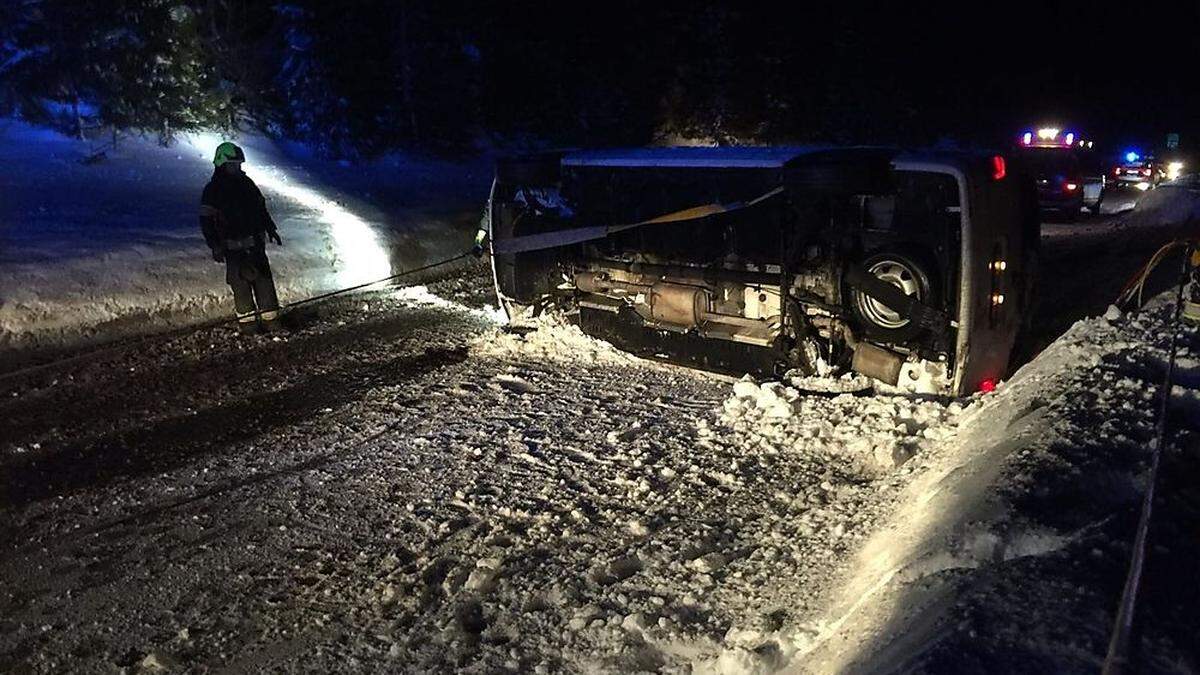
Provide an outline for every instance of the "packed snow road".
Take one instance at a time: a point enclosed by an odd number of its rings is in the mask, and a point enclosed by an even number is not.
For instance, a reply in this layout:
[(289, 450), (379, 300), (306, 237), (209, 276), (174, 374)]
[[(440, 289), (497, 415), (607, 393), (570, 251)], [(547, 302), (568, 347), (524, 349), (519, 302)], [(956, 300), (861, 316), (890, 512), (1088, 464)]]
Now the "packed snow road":
[[(243, 339), (222, 328), (156, 340), (81, 363), (3, 381), (0, 499), (0, 670), (28, 666), (37, 671), (155, 667), (350, 670), (399, 666), (417, 670), (658, 669), (714, 655), (731, 625), (775, 629), (815, 606), (844, 553), (869, 530), (903, 480), (892, 476), (894, 465), (947, 434), (957, 409), (923, 400), (815, 397), (797, 416), (760, 435), (756, 418), (798, 410), (794, 391), (745, 386), (724, 406), (730, 383), (697, 372), (633, 360), (566, 327), (547, 326), (525, 338), (495, 334), (485, 312), (435, 304), (412, 289), (374, 293), (324, 305), (286, 338)], [(486, 275), (474, 274), (435, 287), (445, 296), (486, 294)], [(782, 450), (804, 436), (812, 452)]]
[[(225, 328), (162, 336), (0, 381), (0, 671), (419, 671), (745, 671), (818, 664), (843, 664), (861, 659), (839, 646), (886, 638), (893, 579), (946, 577), (960, 586), (974, 567), (984, 583), (1025, 583), (1014, 566), (973, 563), (980, 541), (1044, 561), (1045, 588), (1076, 584), (1074, 554), (1104, 558), (1105, 583), (1089, 588), (1086, 643), (1041, 634), (1015, 652), (1012, 632), (988, 642), (976, 637), (977, 623), (912, 620), (940, 636), (941, 647), (909, 646), (904, 656), (931, 654), (962, 666), (958, 644), (1045, 657), (1039, 663), (1090, 669), (1102, 644), (1126, 556), (1120, 529), (1104, 541), (1040, 529), (1024, 534), (1030, 516), (1000, 518), (994, 504), (960, 528), (950, 507), (907, 524), (950, 533), (920, 538), (921, 555), (877, 543), (914, 537), (894, 521), (913, 512), (915, 489), (967, 471), (990, 443), (1019, 458), (1008, 493), (1034, 490), (1029, 473), (1072, 471), (1073, 462), (1113, 477), (1125, 505), (1150, 422), (1141, 411), (1154, 370), (1094, 385), (1106, 348), (1119, 358), (1162, 327), (1082, 325), (1049, 363), (1033, 362), (1013, 397), (960, 402), (885, 395), (818, 395), (802, 380), (760, 385), (632, 359), (565, 326), (547, 324), (524, 336), (499, 332), (491, 316), (487, 271), (477, 266), (422, 288), (390, 289), (330, 301), (292, 317), (297, 327), (284, 337), (242, 338)], [(1111, 459), (1103, 444), (1075, 440), (1076, 419), (1105, 414), (1088, 408), (1093, 385), (1124, 435)], [(1028, 455), (994, 421), (1062, 407), (1029, 419), (1067, 419), (1069, 432), (1046, 426), (1045, 449)], [(1060, 269), (1095, 264), (1097, 250), (1119, 259), (1104, 238), (1063, 246), (1050, 237), (1046, 254)], [(967, 589), (971, 616), (994, 627), (1023, 614), (994, 592)], [(1102, 292), (1078, 286), (1077, 301), (1042, 316), (1074, 322)], [(864, 549), (899, 567), (876, 580), (863, 565)], [(977, 480), (978, 495), (938, 486), (924, 494), (983, 501), (988, 483)], [(1104, 518), (1082, 510), (1067, 526)], [(1049, 626), (1058, 620), (1049, 609), (1038, 618)], [(1143, 230), (1129, 240), (1150, 247)]]

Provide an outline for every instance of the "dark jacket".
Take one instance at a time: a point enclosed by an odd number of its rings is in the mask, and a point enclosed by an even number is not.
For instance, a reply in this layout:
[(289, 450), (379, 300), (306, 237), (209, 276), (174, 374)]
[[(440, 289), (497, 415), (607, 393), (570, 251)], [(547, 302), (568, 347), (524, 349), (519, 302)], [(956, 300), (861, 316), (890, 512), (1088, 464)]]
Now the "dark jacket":
[(207, 245), (216, 253), (223, 253), (229, 250), (239, 250), (264, 247), (264, 234), (276, 232), (276, 226), (266, 208), (264, 197), (251, 179), (243, 173), (217, 170), (202, 192), (200, 222)]

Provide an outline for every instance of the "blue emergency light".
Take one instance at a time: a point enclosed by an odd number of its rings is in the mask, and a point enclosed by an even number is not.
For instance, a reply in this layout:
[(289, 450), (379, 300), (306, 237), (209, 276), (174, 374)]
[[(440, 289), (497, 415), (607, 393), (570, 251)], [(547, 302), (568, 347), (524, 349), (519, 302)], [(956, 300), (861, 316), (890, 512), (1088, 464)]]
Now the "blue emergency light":
[(1124, 156), (1126, 161), (1130, 163), (1136, 162), (1140, 159), (1140, 155), (1134, 151), (1127, 151)]

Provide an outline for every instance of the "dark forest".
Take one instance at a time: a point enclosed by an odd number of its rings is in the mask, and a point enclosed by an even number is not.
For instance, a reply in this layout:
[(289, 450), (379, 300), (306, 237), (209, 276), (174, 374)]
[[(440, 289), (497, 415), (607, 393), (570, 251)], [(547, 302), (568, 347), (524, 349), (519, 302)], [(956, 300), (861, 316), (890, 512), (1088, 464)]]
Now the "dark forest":
[(369, 156), (395, 148), (453, 151), (478, 146), (647, 144), (698, 138), (717, 143), (823, 142), (990, 145), (1004, 142), (1019, 128), (1049, 120), (1072, 125), (1110, 142), (1153, 142), (1168, 131), (1189, 134), (1199, 111), (1191, 70), (1200, 15), (1196, 3), (1131, 11), (1092, 3), (989, 3), (984, 5), (924, 3), (730, 3), (699, 7), (686, 3), (584, 3), (435, 1), (116, 0), (100, 4), (72, 0), (5, 0), (0, 11), (0, 112), (59, 124), (67, 133), (85, 133), (100, 127), (145, 130), (169, 139), (178, 129), (252, 127), (312, 144), (333, 157)]

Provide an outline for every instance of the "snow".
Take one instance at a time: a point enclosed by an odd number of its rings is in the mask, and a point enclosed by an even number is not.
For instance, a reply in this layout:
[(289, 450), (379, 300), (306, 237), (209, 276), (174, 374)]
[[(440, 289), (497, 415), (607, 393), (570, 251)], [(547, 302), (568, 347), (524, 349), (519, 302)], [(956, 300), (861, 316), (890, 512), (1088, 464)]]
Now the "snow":
[[(992, 393), (956, 400), (890, 391), (855, 379), (735, 380), (637, 359), (555, 317), (540, 317), (527, 331), (506, 329), (491, 304), (491, 277), (484, 264), (472, 262), (456, 275), (339, 298), (297, 313), (295, 331), (272, 338), (239, 339), (228, 327), (161, 336), (130, 350), (101, 351), (56, 368), (0, 380), (0, 671), (269, 670), (466, 672), (748, 672), (884, 670), (1095, 672), (1128, 557), (1130, 515), (1144, 486), (1156, 388), (1165, 361), (1165, 304), (1080, 321)], [(1173, 420), (1180, 437), (1167, 449), (1163, 501), (1145, 611), (1149, 650), (1164, 662), (1188, 663), (1197, 617), (1177, 608), (1192, 592), (1197, 543), (1185, 507), (1197, 501), (1189, 448), (1200, 426), (1200, 334), (1185, 330)], [(369, 225), (377, 220), (349, 200), (343, 207)], [(148, 234), (126, 225), (119, 235), (132, 244)]]
[(464, 313), (488, 322), (502, 326), (507, 323), (507, 317), (503, 311), (495, 307), (487, 306), (482, 308), (470, 307), (444, 298), (429, 291), (425, 285), (415, 285), (402, 287), (392, 293), (392, 297), (416, 305), (424, 305), (448, 309)]
[[(0, 447), (3, 547), (0, 552), (0, 665), (40, 670), (137, 668), (577, 672), (834, 672), (903, 657), (938, 673), (971, 670), (939, 647), (944, 639), (966, 654), (986, 626), (1018, 651), (1028, 598), (972, 590), (999, 576), (1011, 590), (1026, 582), (1048, 600), (1058, 597), (1045, 583), (1073, 583), (1071, 554), (1126, 560), (1095, 534), (1120, 500), (1137, 494), (1136, 465), (1119, 466), (1152, 426), (1143, 354), (1161, 359), (1161, 306), (1120, 318), (1085, 320), (991, 394), (955, 401), (915, 395), (805, 392), (792, 377), (780, 382), (733, 381), (635, 358), (548, 318), (526, 333), (505, 333), (479, 307), (489, 285), (485, 269), (472, 282), (446, 281), (334, 300), (283, 341), (240, 340), (225, 328), (166, 338), (147, 349), (0, 383), (0, 412), (11, 424)], [(1070, 518), (1038, 520), (1021, 504), (1042, 485), (1061, 492), (1111, 463), (1114, 497), (1042, 511)], [(1113, 597), (1096, 592), (1098, 608), (1078, 612), (1105, 632)], [(1072, 670), (1075, 647), (1064, 645), (1043, 670)], [(1191, 331), (1181, 371), (1193, 372), (1200, 343)], [(1054, 562), (1042, 576), (1012, 577), (1024, 566)], [(941, 616), (942, 607), (968, 607), (966, 619)], [(69, 427), (44, 412), (71, 407)], [(1063, 621), (1048, 603), (1037, 623)], [(210, 426), (215, 419), (242, 420), (238, 427)]]
[[(1130, 503), (1137, 478), (1130, 472), (1128, 453), (1144, 453), (1154, 426), (1153, 388), (1155, 375), (1136, 365), (1147, 351), (1162, 348), (1166, 308), (1160, 300), (1156, 307), (1127, 320), (1115, 315), (1081, 321), (991, 395), (979, 396), (957, 419), (957, 428), (947, 443), (919, 452), (915, 479), (906, 487), (893, 514), (862, 547), (829, 608), (809, 622), (772, 638), (793, 661), (820, 672), (903, 667), (923, 672), (961, 671), (969, 661), (963, 652), (988, 651), (975, 623), (958, 622), (943, 611), (949, 602), (969, 609), (1015, 660), (1032, 649), (1058, 672), (1097, 663), (1106, 646), (1107, 622), (1089, 625), (1091, 656), (1079, 664), (1078, 647), (1054, 645), (1032, 627), (1079, 620), (1064, 599), (1047, 589), (1032, 619), (1024, 600), (986, 590), (998, 576), (1034, 588), (1062, 583), (1078, 560), (1091, 558), (1098, 528), (1113, 518), (1113, 500)], [(1053, 496), (1055, 491), (1078, 490), (1078, 481), (1094, 474), (1101, 466), (1105, 480), (1128, 486), (1098, 502)], [(1039, 576), (1013, 579), (1026, 558), (1059, 560)], [(1101, 615), (1116, 606), (1114, 596), (1091, 598)], [(1028, 507), (1032, 499), (1057, 503), (1059, 511)], [(1158, 644), (1167, 654), (1184, 644)], [(1187, 330), (1187, 341), (1196, 345), (1195, 328)], [(1126, 559), (1124, 553), (1113, 560), (1118, 570)]]
[[(94, 147), (18, 121), (0, 123), (0, 135), (15, 171), (5, 171), (0, 188), (0, 348), (39, 348), (106, 339), (225, 316), (232, 310), (221, 267), (211, 261), (199, 231), (197, 213), (200, 190), (211, 175), (211, 150), (221, 139), (211, 134), (193, 134), (167, 149), (147, 139), (129, 138), (106, 150), (102, 162), (84, 163)], [(424, 264), (465, 249), (487, 189), (487, 162), (453, 163), (392, 156), (368, 165), (345, 167), (315, 159), (302, 148), (251, 135), (237, 139), (248, 151), (247, 171), (262, 188), (285, 243), (268, 249), (283, 303), (386, 276), (397, 270)]]
[(582, 362), (607, 365), (629, 365), (643, 363), (640, 359), (618, 350), (608, 343), (587, 335), (577, 326), (554, 314), (543, 314), (533, 320), (530, 332), (510, 332), (496, 329), (472, 341), (473, 352), (479, 356), (501, 359), (519, 358), (564, 363), (578, 363)]
[(724, 402), (720, 422), (743, 447), (770, 453), (795, 451), (814, 452), (838, 458), (846, 468), (866, 478), (884, 475), (953, 434), (956, 416), (962, 410), (958, 404), (947, 405), (919, 398), (902, 396), (839, 394), (833, 397), (803, 395), (795, 388), (776, 382), (757, 384), (747, 378), (734, 384), (733, 395)]
[(1190, 180), (1184, 180), (1191, 177), (1184, 177), (1177, 181), (1165, 182), (1141, 196), (1129, 217), (1130, 222), (1136, 224), (1179, 225), (1200, 220), (1200, 189)]

